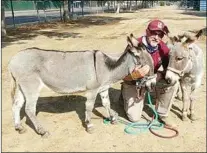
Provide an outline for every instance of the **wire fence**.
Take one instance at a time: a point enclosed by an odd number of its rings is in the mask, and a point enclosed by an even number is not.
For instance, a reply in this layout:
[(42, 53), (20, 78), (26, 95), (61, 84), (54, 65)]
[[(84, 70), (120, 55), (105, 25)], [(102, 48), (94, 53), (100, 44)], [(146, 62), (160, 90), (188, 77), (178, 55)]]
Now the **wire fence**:
[[(62, 20), (63, 16), (63, 8), (64, 6), (63, 1), (59, 0), (60, 1), (44, 0), (22, 1), (17, 1), (9, 0), (11, 1), (6, 0), (5, 2), (4, 0), (5, 10), (5, 22), (8, 28), (9, 27), (13, 27), (24, 24), (38, 23), (43, 22), (48, 22), (56, 20)], [(147, 8), (152, 7), (158, 4), (158, 1), (140, 1), (136, 0), (136, 1), (110, 1), (102, 1), (82, 0), (80, 1), (68, 0), (68, 6), (69, 14), (71, 19), (77, 19), (78, 17), (93, 14), (108, 13), (112, 13), (116, 12), (119, 3), (120, 8), (120, 12), (134, 11), (135, 10), (143, 8)]]
[[(48, 22), (56, 20), (63, 20), (63, 16), (64, 0), (38, 0), (24, 1), (4, 0), (5, 12), (5, 22), (8, 27), (13, 27), (24, 24), (30, 24), (44, 22)], [(199, 10), (200, 0), (191, 0), (169, 1), (157, 1), (153, 0), (149, 1), (144, 0), (136, 1), (131, 0), (123, 1), (114, 1), (116, 0), (108, 1), (104, 0), (100, 1), (84, 0), (74, 1), (76, 0), (65, 0), (68, 4), (69, 15), (70, 19), (76, 19), (82, 16), (93, 14), (108, 13), (115, 13), (120, 6), (120, 12), (125, 12), (132, 11), (144, 8), (148, 8), (153, 7), (158, 5), (160, 6), (177, 4), (181, 9), (190, 10)]]

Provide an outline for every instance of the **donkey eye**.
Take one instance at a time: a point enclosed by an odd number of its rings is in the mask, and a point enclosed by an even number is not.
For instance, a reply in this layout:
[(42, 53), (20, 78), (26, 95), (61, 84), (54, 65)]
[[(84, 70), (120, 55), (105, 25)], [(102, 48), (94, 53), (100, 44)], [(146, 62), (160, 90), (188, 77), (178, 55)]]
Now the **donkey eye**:
[(183, 59), (185, 57), (176, 57), (176, 60), (179, 61)]

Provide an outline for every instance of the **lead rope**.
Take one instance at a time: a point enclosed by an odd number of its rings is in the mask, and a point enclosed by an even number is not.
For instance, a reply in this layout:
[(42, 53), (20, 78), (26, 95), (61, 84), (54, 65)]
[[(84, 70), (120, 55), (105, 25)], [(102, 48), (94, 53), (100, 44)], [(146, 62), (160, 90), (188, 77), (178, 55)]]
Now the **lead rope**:
[[(124, 128), (125, 133), (130, 134), (136, 135), (137, 134), (149, 131), (153, 134), (159, 137), (164, 138), (172, 138), (178, 136), (179, 133), (178, 130), (172, 127), (167, 126), (162, 123), (161, 124), (158, 120), (158, 114), (153, 106), (151, 101), (151, 97), (149, 91), (147, 91), (148, 102), (150, 107), (152, 110), (154, 114), (151, 121), (147, 123), (146, 122), (142, 123), (143, 122), (137, 122), (133, 123), (131, 122), (127, 122), (123, 120), (118, 117), (117, 118), (119, 119), (117, 119), (119, 123), (122, 123), (126, 125), (125, 130)], [(169, 136), (165, 136), (157, 133), (153, 130), (158, 130), (163, 128), (168, 129), (173, 131), (176, 133), (174, 134)], [(110, 120), (108, 119), (104, 119), (104, 123), (107, 124), (111, 123), (110, 122)]]

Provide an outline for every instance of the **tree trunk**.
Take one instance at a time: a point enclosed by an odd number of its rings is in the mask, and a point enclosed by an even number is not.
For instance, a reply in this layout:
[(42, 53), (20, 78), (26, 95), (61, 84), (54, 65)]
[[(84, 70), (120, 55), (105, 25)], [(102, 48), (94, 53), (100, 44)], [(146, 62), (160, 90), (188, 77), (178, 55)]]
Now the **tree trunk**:
[(1, 10), (1, 32), (2, 36), (6, 36), (6, 30), (5, 17), (5, 12), (4, 5), (4, 1), (2, 1)]
[(137, 4), (137, 0), (136, 1), (136, 11), (138, 7)]
[(120, 13), (120, 2), (117, 2), (117, 8), (116, 13)]
[(47, 22), (47, 18), (46, 11), (45, 2), (44, 5), (44, 10), (43, 8), (44, 14), (45, 22)]
[(15, 28), (15, 24), (14, 15), (13, 4), (12, 0), (10, 0), (11, 7), (12, 13), (13, 24)]
[(83, 10), (84, 4), (84, 0), (81, 0), (81, 4), (82, 12), (82, 16), (84, 16)]
[(131, 0), (130, 1), (130, 11), (132, 11)]
[(69, 20), (69, 16), (68, 7), (68, 0), (64, 0), (63, 3), (63, 21), (66, 22)]
[(40, 18), (39, 11), (36, 0), (34, 1), (37, 13), (38, 20), (40, 23)]
[(128, 5), (128, 0), (127, 1), (127, 11), (129, 6)]
[(61, 22), (63, 20), (62, 17), (62, 8), (61, 10), (62, 6), (62, 2), (60, 0), (60, 14)]

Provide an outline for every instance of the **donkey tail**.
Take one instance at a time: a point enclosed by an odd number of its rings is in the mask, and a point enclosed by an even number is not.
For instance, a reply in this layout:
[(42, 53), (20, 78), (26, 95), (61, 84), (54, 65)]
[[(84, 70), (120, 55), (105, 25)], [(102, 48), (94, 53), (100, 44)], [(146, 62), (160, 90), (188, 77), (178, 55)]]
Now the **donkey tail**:
[(11, 81), (11, 97), (13, 101), (15, 94), (15, 92), (17, 87), (17, 83), (15, 78), (11, 72), (10, 71)]

